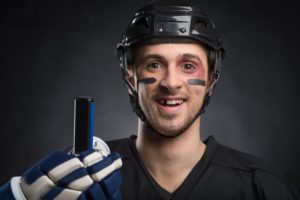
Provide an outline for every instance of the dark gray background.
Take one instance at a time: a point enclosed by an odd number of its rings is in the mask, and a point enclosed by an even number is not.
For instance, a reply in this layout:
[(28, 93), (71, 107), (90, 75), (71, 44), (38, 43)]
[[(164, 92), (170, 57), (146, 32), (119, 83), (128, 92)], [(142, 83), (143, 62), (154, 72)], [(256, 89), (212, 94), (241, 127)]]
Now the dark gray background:
[[(129, 136), (136, 132), (137, 118), (131, 111), (126, 90), (120, 78), (118, 61), (114, 55), (116, 45), (133, 11), (146, 1), (131, 0), (123, 1), (112, 0), (108, 1), (27, 1), (1, 1), (0, 10), (1, 15), (0, 34), (1, 63), (0, 146), (1, 167), (0, 184), (8, 181), (11, 176), (20, 175), (29, 167), (49, 152), (72, 145), (73, 117), (73, 97), (81, 95), (93, 95), (95, 99), (95, 129), (96, 135), (106, 140)], [(250, 1), (214, 1), (204, 0), (198, 2), (204, 11), (214, 20), (227, 48), (227, 59), (222, 70), (221, 78), (202, 122), (202, 139), (212, 134), (223, 144), (254, 154), (279, 163), (286, 169), (296, 184), (300, 186), (300, 168), (299, 81), (297, 80), (299, 72), (299, 15), (296, 5), (254, 0)]]

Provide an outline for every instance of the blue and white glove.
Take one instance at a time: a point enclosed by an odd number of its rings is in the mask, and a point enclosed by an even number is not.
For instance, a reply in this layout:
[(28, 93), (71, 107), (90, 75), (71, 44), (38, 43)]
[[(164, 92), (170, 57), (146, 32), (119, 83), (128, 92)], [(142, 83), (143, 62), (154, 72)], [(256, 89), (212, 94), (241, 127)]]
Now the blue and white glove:
[(118, 169), (122, 166), (120, 155), (114, 152), (110, 153), (108, 146), (101, 140), (98, 137), (95, 149), (82, 152), (78, 155), (73, 154), (62, 151), (55, 152), (45, 157), (30, 169), (21, 177), (14, 177), (11, 181), (11, 189), (16, 200), (36, 200), (40, 199), (45, 200), (117, 200), (121, 199), (121, 197), (119, 189), (122, 181), (121, 175)]

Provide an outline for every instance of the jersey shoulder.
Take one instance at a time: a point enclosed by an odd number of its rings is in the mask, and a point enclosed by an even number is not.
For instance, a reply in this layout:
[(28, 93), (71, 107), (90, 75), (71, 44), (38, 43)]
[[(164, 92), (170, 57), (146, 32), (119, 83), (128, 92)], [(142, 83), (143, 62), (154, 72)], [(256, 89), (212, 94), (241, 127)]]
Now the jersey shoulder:
[(246, 153), (220, 144), (217, 149), (211, 164), (237, 171), (241, 171), (252, 175), (254, 185), (258, 195), (263, 199), (278, 199), (280, 196), (283, 199), (300, 199), (298, 189), (290, 179), (286, 171), (277, 163), (270, 162), (263, 158)]

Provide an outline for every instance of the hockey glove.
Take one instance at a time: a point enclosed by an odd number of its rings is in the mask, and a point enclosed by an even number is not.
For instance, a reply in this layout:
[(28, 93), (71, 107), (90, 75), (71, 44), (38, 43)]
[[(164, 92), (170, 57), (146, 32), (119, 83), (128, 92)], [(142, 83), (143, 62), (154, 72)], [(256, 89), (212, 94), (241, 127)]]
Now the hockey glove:
[(12, 186), (13, 193), (17, 200), (33, 200), (37, 199), (48, 200), (73, 200), (77, 199), (82, 200), (103, 200), (110, 199), (114, 200), (121, 199), (119, 188), (121, 184), (121, 175), (118, 169), (123, 165), (119, 154), (113, 152), (98, 150), (88, 150), (77, 155), (60, 151), (55, 152), (47, 156), (25, 173), (19, 181), (15, 179), (11, 181), (17, 182)]

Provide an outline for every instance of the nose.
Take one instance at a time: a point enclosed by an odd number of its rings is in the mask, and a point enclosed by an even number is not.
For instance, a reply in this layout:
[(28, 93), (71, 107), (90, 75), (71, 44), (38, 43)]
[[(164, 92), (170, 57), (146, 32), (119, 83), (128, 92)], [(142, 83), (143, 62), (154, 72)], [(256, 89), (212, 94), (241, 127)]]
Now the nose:
[(171, 67), (169, 66), (166, 71), (165, 70), (164, 76), (160, 83), (160, 89), (163, 91), (171, 94), (174, 93), (182, 87), (182, 81), (179, 72), (178, 73), (175, 67)]

